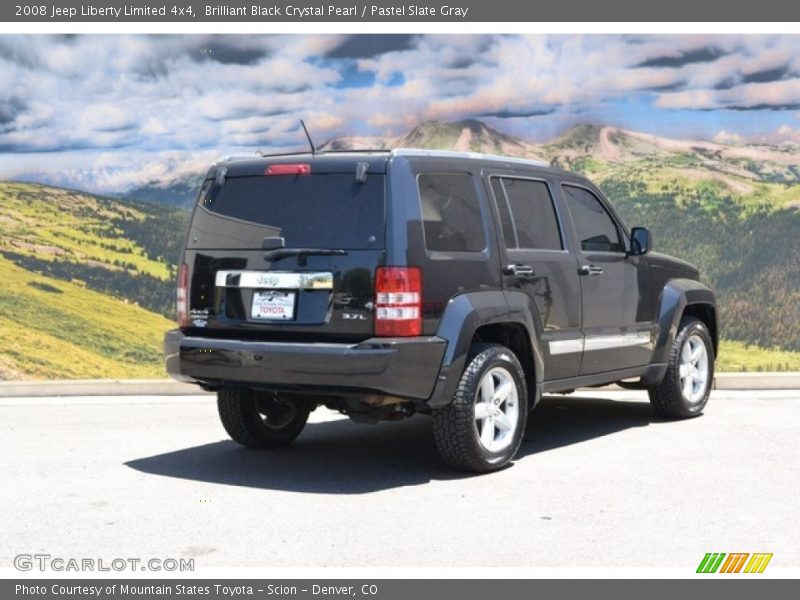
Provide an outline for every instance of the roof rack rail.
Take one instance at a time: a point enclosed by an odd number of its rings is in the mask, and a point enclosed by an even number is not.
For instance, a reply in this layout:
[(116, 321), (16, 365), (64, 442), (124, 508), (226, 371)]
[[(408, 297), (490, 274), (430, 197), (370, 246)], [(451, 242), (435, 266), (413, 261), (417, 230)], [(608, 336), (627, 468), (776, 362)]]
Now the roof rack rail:
[(391, 151), (391, 156), (421, 156), (451, 158), (469, 158), (473, 159), (497, 161), (547, 167), (551, 166), (549, 162), (533, 159), (528, 159), (473, 152), (442, 150), (435, 150), (412, 148), (398, 148)]
[(344, 149), (322, 150), (318, 150), (319, 153), (327, 154), (360, 153), (382, 153), (387, 154), (391, 152), (391, 149), (383, 148), (357, 148), (353, 149)]
[[(300, 151), (267, 153), (256, 151), (252, 154), (246, 153), (239, 153), (223, 156), (218, 162), (225, 162), (239, 160), (247, 160), (257, 158), (274, 158), (300, 156), (312, 154), (307, 150)], [(313, 156), (319, 157), (328, 154), (362, 154), (366, 153), (387, 154), (391, 152), (390, 149), (364, 149), (320, 150), (319, 148)]]
[[(464, 158), (547, 167), (551, 166), (549, 162), (533, 159), (529, 159), (473, 152), (411, 148), (398, 148), (392, 149), (374, 148), (368, 149), (317, 150), (315, 157), (330, 155), (365, 154), (387, 154), (391, 156), (408, 156), (454, 158)], [(274, 158), (304, 156), (310, 155), (310, 151), (281, 152), (268, 154), (261, 152), (250, 154), (234, 154), (223, 157), (219, 162), (224, 162), (257, 158)]]
[(256, 151), (250, 153), (234, 153), (222, 156), (217, 162), (227, 162), (241, 160), (250, 160), (262, 156), (260, 152)]
[(249, 160), (261, 158), (281, 157), (285, 156), (287, 157), (305, 155), (311, 154), (307, 150), (305, 151), (282, 152), (276, 153), (265, 153), (261, 151), (255, 151), (252, 153), (239, 153), (223, 156), (219, 162), (223, 162), (241, 160)]

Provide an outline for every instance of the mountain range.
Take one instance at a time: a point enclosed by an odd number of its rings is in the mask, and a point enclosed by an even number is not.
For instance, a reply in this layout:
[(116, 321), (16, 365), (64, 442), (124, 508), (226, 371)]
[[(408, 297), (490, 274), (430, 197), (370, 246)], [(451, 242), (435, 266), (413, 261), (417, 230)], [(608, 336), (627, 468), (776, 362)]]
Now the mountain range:
[[(676, 140), (604, 125), (576, 125), (555, 138), (539, 143), (501, 132), (478, 119), (453, 122), (425, 121), (401, 136), (371, 137), (341, 137), (330, 139), (320, 145), (320, 150), (386, 149), (408, 147), (469, 151), (543, 160), (564, 168), (581, 172), (598, 180), (627, 173), (638, 174), (643, 170), (651, 183), (660, 185), (666, 182), (679, 181), (693, 184), (707, 183), (746, 202), (765, 202), (779, 206), (796, 204), (800, 199), (785, 188), (800, 182), (800, 146), (790, 143), (779, 145), (722, 143), (699, 140)], [(167, 157), (149, 161), (134, 161), (131, 165), (79, 170), (67, 170), (56, 173), (31, 173), (17, 178), (26, 181), (178, 206), (191, 206), (205, 171), (214, 158), (205, 151), (196, 155), (170, 153)]]
[[(423, 122), (402, 136), (381, 138), (335, 138), (322, 145), (322, 151), (408, 147), (470, 151), (539, 159), (589, 176), (599, 185), (630, 225), (645, 225), (653, 231), (656, 249), (694, 262), (718, 294), (724, 343), (719, 369), (800, 370), (800, 148), (794, 145), (741, 145), (702, 141), (679, 141), (601, 125), (580, 125), (540, 144), (503, 133), (476, 119), (456, 122)], [(175, 156), (167, 167), (65, 174), (65, 180), (48, 179), (49, 183), (93, 189), (99, 181), (120, 183), (117, 195), (100, 195), (36, 183), (0, 182), (0, 275), (7, 285), (0, 286), (0, 325), (5, 334), (0, 346), (0, 379), (19, 378), (161, 376), (160, 338), (174, 314), (174, 275), (187, 215), (207, 164), (190, 157), (183, 164)], [(86, 307), (92, 307), (95, 316), (87, 319)]]
[(707, 182), (746, 200), (763, 200), (777, 205), (798, 204), (800, 197), (768, 184), (792, 185), (800, 182), (800, 146), (788, 143), (779, 146), (751, 144), (734, 145), (707, 141), (675, 140), (609, 126), (587, 124), (574, 126), (562, 134), (544, 143), (536, 143), (498, 131), (478, 119), (454, 122), (431, 121), (422, 123), (403, 136), (379, 138), (336, 138), (325, 143), (321, 148), (341, 151), (367, 147), (379, 149), (406, 147), (468, 151), (542, 160), (566, 169), (581, 172), (592, 178), (600, 180), (634, 171), (639, 167), (646, 170), (648, 179), (658, 174), (658, 183), (665, 179), (697, 183)]

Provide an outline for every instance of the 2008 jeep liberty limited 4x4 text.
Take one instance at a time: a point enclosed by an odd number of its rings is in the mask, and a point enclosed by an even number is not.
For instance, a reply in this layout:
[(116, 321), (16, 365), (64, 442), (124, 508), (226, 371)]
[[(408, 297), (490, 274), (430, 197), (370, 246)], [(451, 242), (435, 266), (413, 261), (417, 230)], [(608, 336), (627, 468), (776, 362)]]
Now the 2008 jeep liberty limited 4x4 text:
[(194, 210), (179, 271), (178, 328), (165, 334), (166, 368), (174, 378), (217, 391), (220, 418), (231, 438), (248, 447), (269, 448), (288, 444), (300, 434), (312, 410), (322, 405), (368, 423), (422, 413), (431, 415), (436, 444), (445, 462), (456, 468), (484, 473), (507, 465), (519, 448), (529, 414), (542, 394), (626, 380), (648, 391), (654, 411), (667, 418), (698, 416), (710, 396), (718, 338), (714, 292), (698, 281), (698, 270), (686, 262), (652, 252), (650, 233), (642, 227), (629, 230), (599, 190), (585, 178), (532, 161), (468, 153), (400, 149), (391, 151), (309, 153), (226, 160), (210, 168)]

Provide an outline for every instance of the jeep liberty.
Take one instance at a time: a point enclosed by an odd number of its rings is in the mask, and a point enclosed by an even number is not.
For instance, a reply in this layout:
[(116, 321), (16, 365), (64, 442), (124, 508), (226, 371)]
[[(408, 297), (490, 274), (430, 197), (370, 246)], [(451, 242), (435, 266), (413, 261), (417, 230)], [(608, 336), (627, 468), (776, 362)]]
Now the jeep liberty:
[(399, 149), (391, 151), (333, 152), (250, 157), (225, 160), (209, 169), (193, 212), (179, 269), (177, 303), (179, 327), (165, 335), (166, 369), (172, 377), (217, 392), (219, 417), (231, 438), (249, 448), (275, 448), (295, 440), (314, 409), (322, 405), (364, 422), (399, 419), (418, 413), (430, 415), (437, 447), (446, 464), (466, 471), (487, 472), (507, 465), (520, 447), (529, 414), (543, 394), (617, 382), (647, 390), (655, 413), (670, 419), (700, 415), (711, 392), (718, 339), (715, 297), (691, 264), (651, 251), (651, 235), (645, 228), (628, 228), (601, 192), (587, 179), (534, 161), (470, 153)]

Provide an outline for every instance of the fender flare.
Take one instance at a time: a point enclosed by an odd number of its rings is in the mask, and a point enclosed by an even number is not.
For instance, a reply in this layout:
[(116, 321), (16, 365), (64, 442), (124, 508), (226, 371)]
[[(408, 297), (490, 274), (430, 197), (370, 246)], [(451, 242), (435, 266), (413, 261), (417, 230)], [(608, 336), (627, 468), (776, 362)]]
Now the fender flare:
[(711, 289), (698, 281), (690, 279), (679, 278), (668, 281), (662, 290), (657, 300), (656, 324), (657, 328), (651, 365), (658, 368), (651, 368), (646, 377), (642, 378), (643, 383), (650, 385), (660, 383), (666, 371), (669, 355), (676, 337), (681, 319), (688, 306), (703, 306), (711, 309), (715, 321), (711, 332), (715, 348), (717, 347), (716, 301), (714, 293)]
[(441, 408), (451, 402), (465, 365), (476, 330), (485, 325), (498, 324), (512, 324), (522, 326), (525, 330), (530, 343), (534, 360), (532, 367), (535, 379), (536, 401), (540, 396), (541, 383), (543, 375), (543, 360), (533, 316), (538, 314), (529, 297), (525, 293), (497, 290), (462, 293), (450, 300), (441, 319), (436, 335), (447, 342), (438, 377), (432, 394), (427, 403), (430, 408)]

